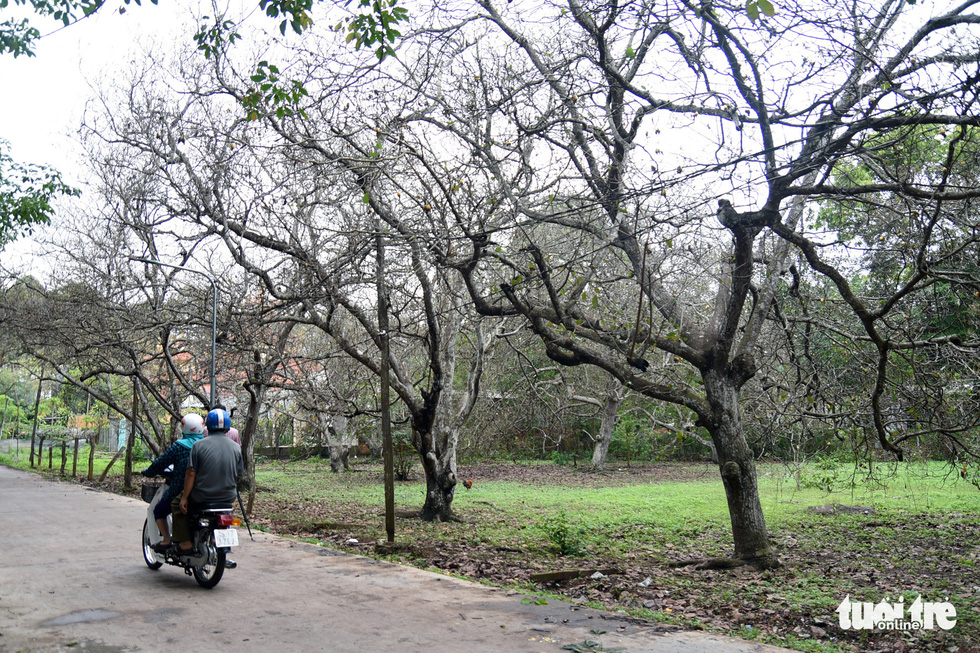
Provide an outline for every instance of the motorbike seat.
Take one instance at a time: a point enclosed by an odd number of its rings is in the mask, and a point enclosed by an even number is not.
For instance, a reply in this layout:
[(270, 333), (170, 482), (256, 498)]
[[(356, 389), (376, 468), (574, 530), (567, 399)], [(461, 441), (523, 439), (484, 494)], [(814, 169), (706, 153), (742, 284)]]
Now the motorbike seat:
[(221, 512), (232, 511), (235, 507), (231, 504), (223, 502), (216, 503), (198, 504), (197, 509), (202, 512)]
[(210, 513), (223, 512), (230, 512), (234, 510), (234, 506), (232, 504), (224, 502), (202, 503), (191, 502), (188, 512), (189, 515), (202, 515)]

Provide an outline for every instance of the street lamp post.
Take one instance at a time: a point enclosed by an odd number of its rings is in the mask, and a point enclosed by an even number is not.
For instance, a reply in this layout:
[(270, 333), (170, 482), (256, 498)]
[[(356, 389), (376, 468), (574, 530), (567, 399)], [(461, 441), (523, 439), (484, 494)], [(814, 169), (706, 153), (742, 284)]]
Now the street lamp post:
[(201, 275), (208, 279), (211, 286), (212, 294), (212, 327), (211, 350), (210, 383), (210, 404), (209, 409), (214, 408), (216, 404), (216, 375), (215, 371), (216, 349), (216, 319), (217, 297), (217, 286), (213, 277), (208, 273), (188, 267), (167, 263), (152, 259), (132, 257), (129, 260), (139, 262), (182, 270)]

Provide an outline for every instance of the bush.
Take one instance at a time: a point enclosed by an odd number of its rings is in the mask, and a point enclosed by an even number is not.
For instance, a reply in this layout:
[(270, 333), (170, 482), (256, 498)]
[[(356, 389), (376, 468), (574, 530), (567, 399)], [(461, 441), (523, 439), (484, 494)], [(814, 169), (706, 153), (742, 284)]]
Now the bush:
[(546, 519), (541, 525), (549, 541), (553, 544), (559, 555), (564, 556), (579, 556), (587, 553), (583, 540), (583, 529), (578, 526), (572, 526), (569, 522), (567, 513), (561, 509), (557, 514)]

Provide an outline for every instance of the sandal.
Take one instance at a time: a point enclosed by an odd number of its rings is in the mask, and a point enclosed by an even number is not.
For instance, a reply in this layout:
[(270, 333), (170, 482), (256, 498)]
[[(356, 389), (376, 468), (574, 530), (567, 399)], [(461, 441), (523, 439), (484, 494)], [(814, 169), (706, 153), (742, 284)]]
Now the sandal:
[(164, 554), (174, 545), (170, 543), (165, 544), (161, 542), (151, 545), (154, 552)]

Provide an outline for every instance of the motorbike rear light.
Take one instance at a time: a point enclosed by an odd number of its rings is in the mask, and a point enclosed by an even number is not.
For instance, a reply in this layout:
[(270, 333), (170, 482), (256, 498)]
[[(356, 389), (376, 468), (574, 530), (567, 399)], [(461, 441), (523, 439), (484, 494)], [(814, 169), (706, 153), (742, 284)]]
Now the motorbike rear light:
[(236, 526), (240, 524), (240, 520), (231, 516), (233, 515), (227, 514), (219, 514), (218, 517), (218, 526), (225, 527)]

